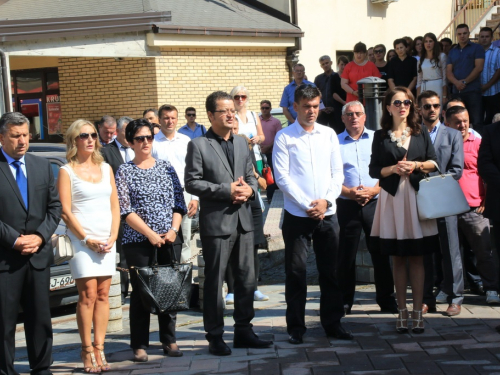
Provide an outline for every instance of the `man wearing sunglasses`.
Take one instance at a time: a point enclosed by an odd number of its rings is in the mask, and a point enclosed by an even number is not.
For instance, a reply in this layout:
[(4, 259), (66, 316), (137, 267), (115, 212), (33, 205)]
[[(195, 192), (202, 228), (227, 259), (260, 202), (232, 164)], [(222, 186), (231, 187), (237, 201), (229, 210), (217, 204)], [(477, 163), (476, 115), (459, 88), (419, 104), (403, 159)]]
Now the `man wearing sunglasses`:
[(22, 113), (8, 112), (0, 117), (0, 196), (0, 275), (0, 333), (0, 374), (18, 374), (14, 367), (16, 321), (18, 316), (19, 307), (22, 306), (24, 311), (24, 326), (28, 351), (28, 359), (32, 374), (47, 375), (51, 374), (53, 336), (49, 303), (50, 266), (54, 261), (51, 237), (59, 223), (61, 216), (61, 205), (50, 163), (48, 159), (37, 157), (27, 152), (29, 145), (29, 121)]
[[(187, 146), (190, 141), (189, 137), (176, 131), (178, 120), (178, 111), (176, 107), (172, 105), (166, 104), (160, 107), (158, 112), (161, 129), (155, 136), (153, 146), (152, 155), (155, 159), (159, 159), (169, 161), (174, 168), (177, 174), (182, 187), (184, 188), (184, 176), (185, 162), (187, 151)], [(183, 238), (183, 242), (181, 254), (181, 263), (191, 257), (191, 225), (192, 217), (197, 213), (198, 207), (198, 197), (184, 191), (185, 204), (188, 209), (187, 215), (184, 215), (181, 224), (181, 230)]]
[(196, 119), (196, 109), (193, 107), (188, 107), (185, 111), (185, 116), (187, 123), (178, 130), (178, 132), (187, 136), (191, 139), (202, 136), (206, 134), (206, 129), (204, 125), (199, 124), (195, 121)]
[[(423, 120), (422, 131), (428, 131), (435, 149), (440, 171), (445, 174), (450, 174), (458, 181), (462, 175), (464, 164), (463, 142), (460, 132), (445, 126), (440, 121), (439, 116), (441, 107), (438, 93), (429, 90), (421, 93), (418, 98), (418, 104)], [(449, 305), (446, 311), (446, 315), (453, 316), (460, 314), (464, 289), (463, 265), (458, 236), (457, 215), (437, 219), (442, 259), (443, 279), (440, 290), (447, 295), (446, 301)], [(423, 313), (436, 311), (436, 302), (441, 300), (439, 293), (437, 298), (433, 295), (434, 279), (434, 258), (432, 254), (424, 256), (425, 279), (424, 284)], [(440, 172), (434, 172), (430, 175), (436, 175)]]
[(346, 313), (350, 313), (354, 300), (356, 281), (356, 257), (362, 229), (364, 231), (367, 247), (369, 251), (374, 269), (374, 274), (376, 293), (376, 301), (383, 312), (398, 313), (397, 305), (394, 295), (394, 285), (389, 256), (381, 254), (370, 246), (370, 235), (380, 190), (378, 179), (374, 179), (369, 176), (369, 167), (374, 131), (365, 127), (366, 116), (363, 104), (358, 101), (353, 101), (346, 104), (342, 109), (342, 119), (347, 129), (338, 135), (343, 165), (344, 177), (341, 194), (337, 200), (337, 214), (340, 228), (338, 278), (342, 290), (344, 306)]

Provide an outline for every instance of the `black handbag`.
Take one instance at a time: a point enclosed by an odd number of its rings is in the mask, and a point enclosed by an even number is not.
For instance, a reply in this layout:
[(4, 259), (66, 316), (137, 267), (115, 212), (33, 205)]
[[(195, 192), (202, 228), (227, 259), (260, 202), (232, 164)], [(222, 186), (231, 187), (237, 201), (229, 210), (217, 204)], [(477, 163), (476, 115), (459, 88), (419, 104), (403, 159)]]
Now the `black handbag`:
[(154, 248), (154, 257), (152, 265), (145, 267), (130, 267), (130, 277), (134, 291), (140, 295), (144, 308), (151, 313), (157, 315), (172, 312), (188, 310), (190, 303), (192, 272), (193, 263), (178, 263), (175, 258), (175, 253), (170, 245), (171, 257), (171, 264), (165, 265), (158, 265), (157, 256), (157, 247)]

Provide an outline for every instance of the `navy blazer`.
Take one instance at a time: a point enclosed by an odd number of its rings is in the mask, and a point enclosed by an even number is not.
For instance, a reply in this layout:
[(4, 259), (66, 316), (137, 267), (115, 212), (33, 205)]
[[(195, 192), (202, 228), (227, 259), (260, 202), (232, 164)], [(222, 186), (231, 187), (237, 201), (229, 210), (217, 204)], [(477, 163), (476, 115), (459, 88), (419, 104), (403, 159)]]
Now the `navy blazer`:
[(500, 122), (496, 122), (483, 128), (483, 137), (481, 141), (478, 158), (478, 171), (480, 176), (487, 185), (486, 194), (486, 198), (484, 216), (493, 220), (500, 220), (500, 196), (497, 194), (500, 189)]
[[(386, 177), (381, 177), (381, 170), (385, 167), (395, 165), (405, 157), (409, 161), (416, 161), (423, 162), (428, 160), (432, 160), (436, 161), (436, 154), (429, 135), (426, 129), (419, 134), (412, 135), (408, 151), (402, 147), (397, 147), (396, 143), (391, 141), (385, 130), (382, 129), (375, 131), (372, 146), (372, 153), (369, 168), (370, 177), (379, 179), (379, 186), (395, 197), (400, 181), (400, 177), (397, 173)], [(416, 172), (409, 176), (410, 183), (417, 192), (419, 189), (419, 183), (424, 177), (424, 173)]]
[[(60, 220), (62, 207), (59, 198), (50, 162), (46, 159), (29, 154), (25, 154), (25, 164), (28, 183), (28, 210), (25, 205), (15, 179), (4, 155), (0, 151), (0, 271), (13, 271), (29, 261), (35, 269), (43, 269), (53, 264), (53, 251), (50, 239), (57, 227)], [(40, 235), (43, 239), (43, 243), (35, 254), (25, 256), (12, 248), (20, 234), (36, 234)]]
[[(463, 139), (461, 132), (441, 124), (437, 131), (434, 146), (436, 153), (437, 160), (440, 170), (443, 174), (451, 174), (455, 180), (459, 180), (463, 174), (464, 162)], [(430, 173), (431, 176), (439, 174), (438, 171)], [(427, 132), (427, 128), (423, 125), (423, 131)]]

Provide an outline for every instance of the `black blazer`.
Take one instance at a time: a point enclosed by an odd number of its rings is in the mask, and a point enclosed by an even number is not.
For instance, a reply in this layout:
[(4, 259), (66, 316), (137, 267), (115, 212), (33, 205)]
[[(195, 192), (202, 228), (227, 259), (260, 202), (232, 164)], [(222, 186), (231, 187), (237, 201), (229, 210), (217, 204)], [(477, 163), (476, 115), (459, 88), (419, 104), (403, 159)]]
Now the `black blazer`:
[(480, 176), (487, 185), (486, 194), (486, 198), (484, 216), (494, 220), (500, 220), (500, 197), (498, 194), (500, 187), (500, 121), (487, 126), (483, 130), (483, 137), (481, 141), (478, 158), (478, 171)]
[(122, 156), (117, 144), (115, 140), (102, 148), (101, 151), (102, 154), (106, 163), (110, 165), (115, 175), (118, 169), (121, 165), (125, 163)]
[[(399, 161), (403, 160), (405, 154), (408, 161), (416, 161), (423, 162), (428, 160), (432, 160), (436, 161), (436, 154), (429, 135), (427, 131), (421, 131), (421, 134), (412, 135), (408, 151), (401, 147), (397, 147), (396, 143), (391, 141), (385, 130), (380, 129), (375, 132), (372, 147), (371, 161), (369, 167), (369, 173), (371, 177), (379, 179), (379, 186), (393, 196), (396, 194), (400, 180), (400, 175), (394, 174), (387, 177), (382, 177), (381, 172), (382, 168), (394, 165)], [(410, 183), (417, 192), (419, 188), (419, 183), (424, 177), (424, 173), (416, 172), (410, 175)]]
[[(43, 269), (53, 264), (53, 251), (50, 240), (57, 227), (61, 217), (61, 205), (50, 162), (46, 159), (29, 154), (25, 155), (26, 170), (28, 183), (28, 211), (26, 208), (17, 184), (6, 159), (0, 150), (0, 271), (11, 271), (19, 268), (28, 261), (37, 269)], [(42, 235), (43, 241), (37, 253), (26, 256), (11, 248), (20, 234), (36, 234)]]

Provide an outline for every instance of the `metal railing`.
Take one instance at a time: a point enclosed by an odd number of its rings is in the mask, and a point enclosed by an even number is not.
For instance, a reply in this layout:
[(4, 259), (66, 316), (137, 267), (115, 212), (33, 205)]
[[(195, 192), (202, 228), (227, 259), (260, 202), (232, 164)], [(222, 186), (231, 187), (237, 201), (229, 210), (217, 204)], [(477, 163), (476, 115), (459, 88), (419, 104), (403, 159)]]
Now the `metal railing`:
[(500, 0), (455, 0), (454, 5), (453, 3), (455, 16), (443, 31), (438, 37), (439, 40), (445, 37), (449, 38), (454, 42), (456, 42), (455, 35), (456, 31), (456, 27), (460, 24), (464, 23), (468, 25), (470, 30), (472, 31), (490, 10), (493, 6), (500, 5)]

